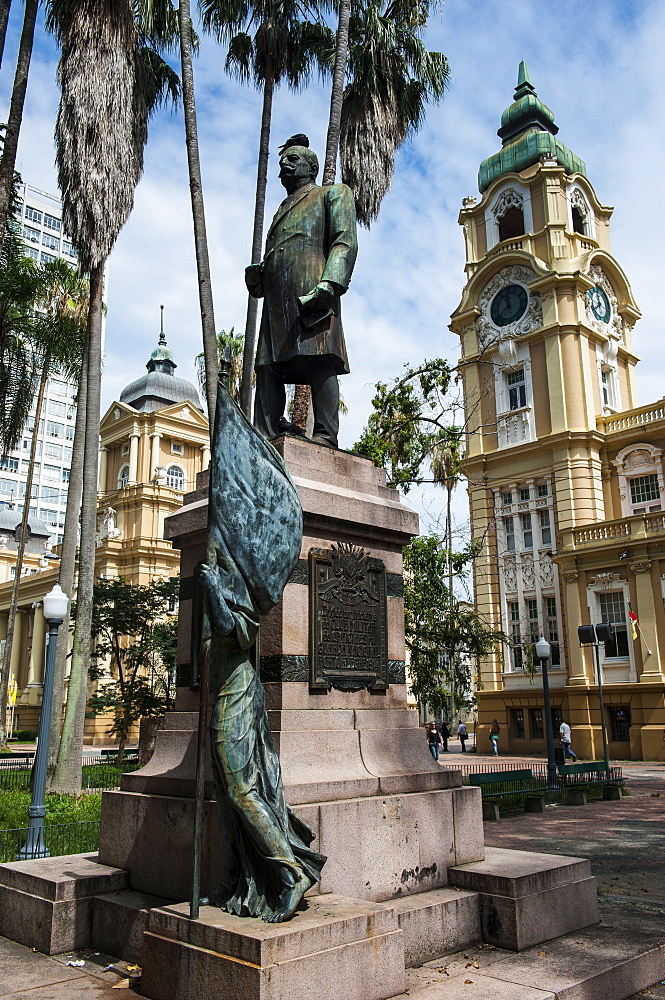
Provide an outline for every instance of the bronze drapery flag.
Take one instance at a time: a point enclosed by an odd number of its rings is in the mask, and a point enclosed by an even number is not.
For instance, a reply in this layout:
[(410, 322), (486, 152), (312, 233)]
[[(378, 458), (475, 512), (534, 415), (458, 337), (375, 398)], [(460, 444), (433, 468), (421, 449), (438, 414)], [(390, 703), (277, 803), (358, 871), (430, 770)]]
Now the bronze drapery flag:
[(210, 475), (207, 560), (198, 566), (197, 585), (204, 596), (202, 629), (193, 652), (210, 658), (211, 752), (222, 837), (221, 851), (223, 874), (220, 886), (204, 901), (240, 916), (259, 916), (272, 923), (291, 918), (306, 891), (319, 880), (325, 857), (312, 849), (313, 831), (292, 812), (285, 799), (279, 759), (270, 734), (263, 687), (251, 654), (258, 633), (259, 618), (277, 603), (300, 555), (302, 539), (302, 512), (297, 491), (280, 456), (245, 417), (220, 380), (214, 429)]

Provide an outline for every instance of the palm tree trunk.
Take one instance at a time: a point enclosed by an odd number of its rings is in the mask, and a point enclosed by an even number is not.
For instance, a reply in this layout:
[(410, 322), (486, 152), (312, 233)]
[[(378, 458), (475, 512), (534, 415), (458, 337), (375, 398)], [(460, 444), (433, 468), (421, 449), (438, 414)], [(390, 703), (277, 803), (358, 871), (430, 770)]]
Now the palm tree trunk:
[[(272, 108), (274, 88), (274, 77), (268, 76), (264, 82), (256, 192), (252, 244), (251, 264), (259, 263), (262, 257), (264, 223)], [(251, 419), (251, 402), (252, 382), (256, 345), (256, 332), (258, 308), (258, 299), (249, 294), (245, 332), (242, 377), (240, 395), (240, 405), (246, 416)]]
[(179, 28), (182, 76), (183, 105), (196, 256), (203, 339), (208, 415), (211, 435), (213, 430), (218, 376), (217, 346), (203, 197), (199, 153), (193, 72), (191, 35), (192, 29), (189, 0), (179, 0)]
[(338, 23), (336, 39), (336, 47), (331, 97), (329, 123), (327, 135), (325, 159), (322, 182), (323, 186), (335, 183), (337, 159), (340, 137), (341, 118), (347, 59), (349, 35), (350, 5), (350, 0), (339, 0)]
[(85, 438), (81, 512), (81, 535), (79, 553), (79, 571), (76, 618), (66, 710), (52, 790), (70, 794), (80, 794), (82, 773), (82, 752), (91, 639), (93, 592), (95, 569), (95, 545), (97, 502), (102, 349), (101, 348), (104, 260), (92, 269), (90, 277), (90, 300), (88, 318)]
[(2, 155), (0, 159), (0, 251), (3, 244), (13, 182), (19, 136), (25, 99), (34, 35), (38, 4), (38, 0), (25, 0), (25, 10), (9, 113)]
[[(77, 413), (72, 453), (70, 477), (60, 564), (60, 584), (63, 590), (71, 599), (74, 594), (74, 589), (79, 520), (82, 488), (85, 439), (87, 380), (87, 344), (83, 359), (77, 399)], [(51, 779), (55, 770), (59, 750), (64, 688), (69, 640), (69, 625), (70, 617), (68, 613), (59, 629), (56, 650), (52, 710), (50, 727), (48, 773)]]
[[(44, 360), (36, 404), (35, 422), (32, 434), (31, 448), (26, 483), (26, 494), (23, 508), (15, 572), (9, 608), (2, 674), (0, 681), (0, 706), (6, 706), (11, 666), (11, 662), (19, 593), (22, 572), (30, 504), (40, 417), (48, 375), (49, 363), (47, 356)], [(6, 745), (6, 723), (4, 711), (0, 711), (0, 745)]]
[(11, 6), (11, 0), (1, 0), (0, 5), (0, 66), (2, 65), (8, 20)]
[[(452, 551), (452, 522), (451, 518), (452, 514), (452, 491), (454, 484), (453, 479), (449, 478), (446, 481), (447, 498), (446, 517), (447, 576), (449, 614), (452, 614), (453, 606), (453, 574)], [(456, 666), (454, 649), (449, 652), (451, 659), (451, 692), (453, 707), (453, 711), (455, 711), (456, 688), (456, 676), (455, 672)]]

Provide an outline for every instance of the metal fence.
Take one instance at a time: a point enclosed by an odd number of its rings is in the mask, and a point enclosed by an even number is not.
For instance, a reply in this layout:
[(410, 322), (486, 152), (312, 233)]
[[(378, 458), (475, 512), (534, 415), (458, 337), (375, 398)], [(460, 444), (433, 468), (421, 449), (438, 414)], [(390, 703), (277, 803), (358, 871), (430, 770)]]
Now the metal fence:
[[(100, 824), (98, 820), (46, 825), (44, 831), (46, 846), (51, 856), (58, 856), (93, 852), (97, 850), (99, 842), (99, 830)], [(0, 864), (18, 860), (20, 850), (26, 842), (28, 827), (18, 829), (0, 830)]]
[[(82, 790), (86, 791), (95, 790), (99, 791), (119, 789), (120, 785), (122, 774), (137, 770), (140, 766), (137, 760), (132, 760), (119, 765), (103, 763), (84, 764), (82, 776)], [(22, 765), (17, 767), (11, 768), (4, 766), (0, 768), (0, 791), (12, 791), (29, 790), (32, 771), (31, 766)]]
[[(454, 767), (449, 765), (446, 769), (463, 771), (463, 784), (470, 785), (470, 775), (509, 772), (524, 768), (530, 768), (533, 778), (530, 788), (544, 790), (546, 801), (564, 803), (568, 789), (574, 788), (586, 791), (589, 798), (602, 797), (604, 784), (614, 784), (623, 785), (624, 780), (621, 767), (612, 767), (599, 773), (591, 771), (583, 773), (573, 774), (557, 769), (557, 783), (555, 787), (549, 783), (547, 766), (545, 762), (519, 763), (491, 763), (487, 764), (469, 763), (465, 762)], [(503, 802), (501, 806), (509, 812), (510, 807), (518, 808), (522, 805), (520, 796), (516, 794), (515, 803)]]

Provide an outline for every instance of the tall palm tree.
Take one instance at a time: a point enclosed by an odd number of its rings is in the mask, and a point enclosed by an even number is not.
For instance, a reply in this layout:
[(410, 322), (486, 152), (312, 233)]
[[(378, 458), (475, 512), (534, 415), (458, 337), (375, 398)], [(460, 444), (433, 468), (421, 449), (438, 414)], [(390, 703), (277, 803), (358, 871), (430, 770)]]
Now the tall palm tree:
[(337, 160), (340, 141), (341, 118), (348, 57), (349, 35), (351, 8), (351, 0), (338, 0), (338, 20), (336, 36), (328, 130), (327, 135), (325, 159), (322, 180), (323, 185), (335, 184)]
[(2, 155), (0, 159), (0, 247), (4, 239), (6, 223), (9, 213), (18, 143), (24, 105), (33, 44), (38, 5), (38, 0), (25, 0), (24, 16), (7, 126), (4, 138)]
[(368, 227), (378, 216), (382, 200), (391, 185), (396, 153), (402, 143), (423, 124), (427, 102), (441, 100), (448, 82), (449, 68), (445, 55), (425, 49), (421, 36), (428, 14), (429, 2), (413, 3), (400, 0), (367, 0), (359, 14), (352, 20), (349, 53), (349, 68), (351, 80), (344, 93), (340, 138), (343, 181), (354, 190), (359, 221)]
[[(252, 81), (262, 89), (262, 107), (251, 253), (251, 264), (259, 263), (262, 255), (272, 109), (275, 87), (285, 78), (291, 87), (298, 88), (308, 81), (314, 55), (324, 36), (320, 25), (309, 22), (308, 17), (326, 3), (306, 0), (199, 0), (205, 29), (214, 33), (220, 41), (229, 43), (226, 68), (244, 82)], [(244, 340), (243, 370), (240, 405), (246, 415), (250, 417), (251, 395), (256, 339), (258, 299), (250, 295), (248, 301)]]
[[(25, 548), (28, 535), (28, 520), (32, 495), (32, 485), (40, 418), (48, 378), (58, 372), (70, 379), (77, 378), (80, 373), (85, 316), (86, 284), (64, 260), (58, 259), (39, 268), (41, 285), (35, 303), (34, 323), (28, 345), (33, 371), (39, 372), (38, 386), (35, 413), (14, 579), (9, 608), (0, 687), (0, 705), (5, 703), (9, 679), (15, 624)], [(0, 718), (0, 743), (5, 741), (4, 718)]]
[(77, 610), (66, 713), (53, 786), (58, 791), (79, 791), (81, 784), (81, 752), (87, 692), (94, 572), (102, 357), (101, 345), (104, 269), (109, 254), (131, 210), (135, 189), (141, 175), (150, 114), (162, 97), (153, 74), (141, 55), (142, 38), (137, 26), (133, 0), (50, 0), (47, 23), (62, 47), (58, 73), (62, 95), (56, 125), (56, 157), (63, 202), (63, 223), (78, 252), (80, 266), (91, 276), (86, 340), (87, 356), (87, 388)]
[(0, 0), (0, 67), (1, 65), (4, 52), (4, 48), (6, 37), (7, 27), (11, 5), (11, 0)]

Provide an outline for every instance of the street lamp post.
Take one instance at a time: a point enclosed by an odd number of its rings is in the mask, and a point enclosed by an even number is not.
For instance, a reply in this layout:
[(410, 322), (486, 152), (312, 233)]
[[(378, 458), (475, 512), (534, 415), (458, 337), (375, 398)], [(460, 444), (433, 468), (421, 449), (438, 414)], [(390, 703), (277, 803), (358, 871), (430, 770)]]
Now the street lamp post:
[(547, 788), (557, 787), (557, 775), (554, 751), (554, 744), (548, 673), (548, 663), (551, 653), (550, 643), (542, 636), (535, 645), (535, 650), (541, 664), (542, 672), (544, 702), (547, 755), (548, 759), (547, 768)]
[(54, 679), (55, 657), (58, 630), (67, 613), (70, 598), (60, 589), (59, 581), (43, 599), (44, 618), (49, 626), (41, 712), (38, 729), (38, 742), (35, 758), (31, 800), (28, 811), (29, 818), (26, 844), (19, 850), (19, 859), (23, 860), (50, 857), (44, 839), (45, 802), (49, 735)]

